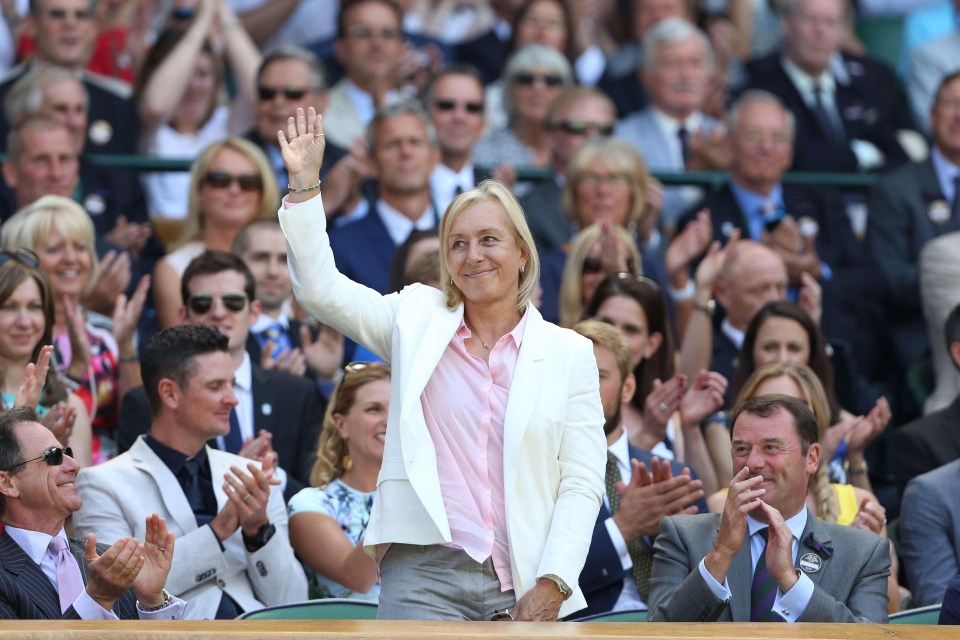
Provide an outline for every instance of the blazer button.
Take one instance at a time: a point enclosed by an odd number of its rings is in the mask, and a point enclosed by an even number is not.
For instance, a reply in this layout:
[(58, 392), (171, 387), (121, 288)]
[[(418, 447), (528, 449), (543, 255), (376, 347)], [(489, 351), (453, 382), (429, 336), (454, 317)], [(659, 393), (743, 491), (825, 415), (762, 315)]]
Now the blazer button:
[(221, 588), (225, 588), (225, 583), (222, 579), (218, 579), (218, 584)]

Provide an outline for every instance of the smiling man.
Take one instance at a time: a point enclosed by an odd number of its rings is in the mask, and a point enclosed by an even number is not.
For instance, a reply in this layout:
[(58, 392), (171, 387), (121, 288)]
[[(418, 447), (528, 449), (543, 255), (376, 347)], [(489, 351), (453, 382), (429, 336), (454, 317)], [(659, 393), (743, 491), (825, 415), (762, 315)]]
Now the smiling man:
[(736, 472), (729, 489), (722, 514), (664, 517), (656, 541), (650, 592), (650, 621), (887, 622), (887, 581), (890, 565), (888, 542), (871, 532), (817, 520), (806, 506), (807, 485), (819, 465), (821, 449), (815, 415), (802, 400), (780, 395), (766, 395), (749, 399), (736, 409), (731, 419), (733, 467)]

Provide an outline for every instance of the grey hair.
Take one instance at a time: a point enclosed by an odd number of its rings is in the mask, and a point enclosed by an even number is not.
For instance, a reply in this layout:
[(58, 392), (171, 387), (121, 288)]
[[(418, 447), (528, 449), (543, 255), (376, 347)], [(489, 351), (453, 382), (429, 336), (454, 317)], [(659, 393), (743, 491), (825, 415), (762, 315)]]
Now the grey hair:
[(668, 18), (656, 24), (645, 33), (642, 43), (642, 61), (644, 72), (653, 73), (655, 59), (661, 45), (675, 43), (695, 36), (701, 44), (705, 54), (705, 64), (708, 69), (712, 69), (714, 56), (712, 46), (703, 31), (684, 19), (678, 18)]
[(551, 47), (540, 44), (532, 43), (523, 46), (513, 53), (506, 61), (502, 75), (504, 86), (504, 107), (510, 121), (512, 121), (517, 111), (509, 88), (515, 76), (529, 69), (539, 67), (547, 68), (561, 76), (565, 88), (571, 87), (574, 83), (573, 71), (569, 61), (562, 53)]
[(310, 78), (310, 88), (316, 91), (323, 91), (327, 89), (326, 77), (323, 66), (319, 58), (311, 51), (295, 45), (280, 45), (272, 50), (263, 57), (256, 76), (258, 83), (267, 67), (274, 62), (288, 60), (296, 60), (305, 64), (309, 70)]
[(39, 113), (42, 105), (44, 89), (50, 85), (65, 80), (72, 80), (79, 84), (88, 103), (89, 99), (87, 91), (83, 84), (76, 79), (76, 75), (66, 68), (55, 65), (39, 65), (34, 67), (15, 82), (11, 88), (5, 100), (4, 111), (7, 121), (13, 125)]
[(793, 142), (795, 135), (795, 118), (791, 111), (786, 108), (780, 99), (775, 95), (767, 91), (758, 89), (752, 89), (743, 93), (741, 97), (730, 107), (727, 117), (727, 128), (728, 132), (732, 133), (736, 130), (741, 111), (746, 107), (752, 104), (768, 103), (777, 105), (785, 114), (791, 142)]
[(436, 132), (427, 112), (418, 100), (411, 98), (405, 98), (377, 109), (367, 128), (366, 137), (369, 151), (373, 151), (375, 129), (377, 124), (391, 118), (405, 114), (413, 115), (422, 121), (427, 129), (430, 146), (436, 148), (438, 144)]

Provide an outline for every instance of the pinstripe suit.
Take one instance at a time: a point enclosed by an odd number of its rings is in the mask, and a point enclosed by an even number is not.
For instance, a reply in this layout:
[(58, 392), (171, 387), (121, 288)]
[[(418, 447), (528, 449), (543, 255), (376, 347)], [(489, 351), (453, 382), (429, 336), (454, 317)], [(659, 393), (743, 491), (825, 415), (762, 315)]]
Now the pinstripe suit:
[[(0, 536), (0, 619), (80, 619), (72, 605), (65, 613), (61, 613), (58, 593), (44, 572), (7, 533), (3, 532)], [(120, 619), (137, 619), (136, 598), (133, 590), (129, 590), (114, 603), (113, 611)], [(70, 539), (71, 550), (76, 558), (86, 585), (89, 577), (88, 568), (85, 561), (84, 545), (80, 540)], [(98, 545), (98, 552), (102, 555), (107, 549), (107, 545)]]

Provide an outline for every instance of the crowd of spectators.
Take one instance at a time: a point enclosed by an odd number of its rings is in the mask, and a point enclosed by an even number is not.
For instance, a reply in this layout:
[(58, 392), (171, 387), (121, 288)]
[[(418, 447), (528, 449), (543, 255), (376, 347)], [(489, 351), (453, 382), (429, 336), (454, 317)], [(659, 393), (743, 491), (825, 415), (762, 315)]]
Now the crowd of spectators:
[[(436, 232), (451, 201), (492, 177), (518, 196), (540, 257), (540, 282), (532, 299), (546, 320), (583, 333), (619, 378), (604, 405), (608, 444), (628, 482), (633, 457), (644, 463), (645, 493), (604, 502), (582, 582), (590, 613), (647, 607), (658, 522), (674, 514), (721, 510), (737, 470), (731, 465), (731, 413), (743, 400), (769, 392), (800, 397), (816, 415), (823, 450), (806, 499), (813, 516), (893, 538), (888, 610), (940, 602), (950, 580), (960, 574), (960, 520), (950, 488), (958, 479), (960, 403), (960, 4), (946, 0), (890, 1), (606, 0), (35, 0), (5, 3), (0, 29), (0, 144), (6, 149), (0, 177), (0, 389), (4, 411), (20, 403), (34, 363), (51, 362), (36, 415), (80, 464), (81, 497), (72, 526), (105, 542), (144, 534), (144, 517), (163, 511), (180, 541), (166, 587), (187, 602), (186, 617), (232, 617), (252, 608), (315, 596), (378, 599), (377, 566), (362, 548), (382, 457), (392, 371), (378, 356), (310, 317), (295, 300), (277, 209), (290, 184), (277, 135), (299, 108), (323, 113), (322, 203), (338, 273), (385, 295), (417, 282), (438, 288), (440, 255)], [(263, 502), (245, 514), (219, 485), (216, 455), (192, 476), (171, 444), (192, 419), (189, 405), (167, 410), (157, 371), (141, 371), (140, 355), (157, 332), (183, 324), (213, 326), (228, 340), (164, 334), (156, 349), (196, 348), (195, 358), (229, 356), (237, 402), (221, 411), (232, 427), (210, 443), (260, 464), (232, 480)], [(152, 504), (130, 475), (137, 466), (162, 468), (161, 479), (183, 489), (183, 505)], [(903, 24), (902, 60), (859, 39), (878, 14)], [(162, 370), (195, 377), (154, 353)], [(624, 341), (608, 335), (590, 320), (615, 327)], [(152, 160), (187, 161), (173, 171)], [(208, 524), (213, 536), (192, 533)]]

